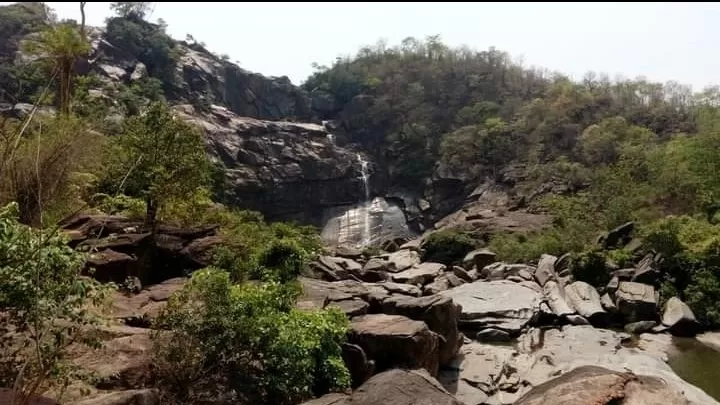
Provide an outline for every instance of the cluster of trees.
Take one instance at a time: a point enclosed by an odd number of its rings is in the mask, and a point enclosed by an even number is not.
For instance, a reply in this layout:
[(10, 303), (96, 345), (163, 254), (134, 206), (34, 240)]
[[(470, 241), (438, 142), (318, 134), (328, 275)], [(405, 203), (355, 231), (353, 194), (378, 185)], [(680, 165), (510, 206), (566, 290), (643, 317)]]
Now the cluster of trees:
[[(84, 24), (41, 19), (40, 32), (24, 49), (34, 57), (23, 72), (37, 71), (39, 85), (33, 87), (32, 109), (18, 117), (6, 116), (0, 122), (0, 343), (0, 386), (13, 389), (13, 405), (28, 404), (34, 396), (49, 392), (61, 396), (65, 386), (76, 379), (88, 377), (67, 357), (75, 345), (99, 346), (97, 327), (101, 326), (112, 284), (102, 285), (82, 275), (87, 253), (72, 250), (56, 224), (64, 217), (85, 209), (142, 218), (152, 237), (159, 221), (181, 225), (220, 224), (223, 244), (213, 252), (211, 267), (197, 272), (170, 303), (155, 325), (154, 370), (168, 401), (198, 402), (208, 399), (226, 399), (234, 402), (290, 404), (349, 385), (349, 375), (340, 355), (348, 325), (344, 314), (336, 309), (313, 312), (296, 310), (294, 304), (301, 291), (297, 278), (309, 258), (320, 250), (318, 230), (284, 223), (267, 224), (260, 214), (230, 209), (212, 201), (219, 176), (207, 155), (200, 130), (177, 118), (162, 96), (174, 63), (171, 43), (158, 26), (144, 21), (150, 3), (112, 3), (119, 16), (109, 19), (107, 35), (116, 36), (149, 68), (150, 78), (120, 92), (131, 100), (143, 100), (124, 111), (124, 120), (110, 127), (105, 119), (108, 112), (89, 97), (87, 89), (97, 83), (97, 77), (77, 74), (76, 65), (91, 49)], [(38, 5), (17, 4), (0, 10), (0, 20), (11, 19)], [(40, 106), (54, 106), (58, 114), (41, 114)]]

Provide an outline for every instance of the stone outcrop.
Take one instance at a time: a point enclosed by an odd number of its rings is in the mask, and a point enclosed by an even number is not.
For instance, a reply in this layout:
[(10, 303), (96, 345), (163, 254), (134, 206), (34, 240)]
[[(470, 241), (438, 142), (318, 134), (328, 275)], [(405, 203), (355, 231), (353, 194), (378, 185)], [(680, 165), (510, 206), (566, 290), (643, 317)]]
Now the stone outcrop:
[(462, 327), (479, 331), (488, 328), (494, 328), (513, 334), (517, 334), (525, 327), (530, 324), (533, 319), (538, 316), (539, 308), (542, 297), (540, 293), (525, 285), (505, 280), (488, 282), (478, 281), (460, 286), (440, 293), (440, 295), (449, 297), (462, 307), (459, 323)]
[(439, 367), (439, 343), (437, 335), (431, 332), (425, 323), (421, 321), (415, 321), (400, 315), (375, 314), (356, 317), (351, 322), (348, 341), (361, 347), (368, 357), (374, 361), (376, 371), (382, 371), (394, 368), (422, 368), (426, 370), (432, 375), (437, 375)]
[(672, 297), (666, 302), (662, 318), (662, 324), (668, 327), (672, 334), (682, 336), (693, 336), (699, 331), (700, 326), (689, 306), (676, 297)]
[(625, 321), (629, 323), (644, 320), (655, 320), (657, 317), (657, 298), (656, 293), (653, 287), (649, 285), (633, 282), (620, 282), (616, 294), (616, 305), (620, 314), (624, 317)]

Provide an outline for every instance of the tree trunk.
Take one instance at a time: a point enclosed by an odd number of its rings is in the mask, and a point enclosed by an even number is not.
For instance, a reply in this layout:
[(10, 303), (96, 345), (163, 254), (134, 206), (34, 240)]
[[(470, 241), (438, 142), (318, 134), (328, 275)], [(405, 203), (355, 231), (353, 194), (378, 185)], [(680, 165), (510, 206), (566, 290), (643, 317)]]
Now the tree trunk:
[(149, 228), (152, 235), (154, 235), (156, 230), (156, 225), (157, 211), (158, 209), (156, 200), (150, 197), (146, 198), (146, 213), (145, 226)]

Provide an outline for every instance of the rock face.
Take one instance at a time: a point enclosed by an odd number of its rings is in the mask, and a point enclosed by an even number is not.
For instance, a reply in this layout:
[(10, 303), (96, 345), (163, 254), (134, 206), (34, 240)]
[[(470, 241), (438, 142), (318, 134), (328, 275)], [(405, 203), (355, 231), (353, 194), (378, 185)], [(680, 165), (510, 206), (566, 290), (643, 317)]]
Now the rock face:
[(433, 334), (424, 322), (416, 321), (397, 315), (373, 314), (354, 318), (351, 323), (351, 330), (349, 334), (349, 341), (361, 347), (370, 359), (374, 360), (377, 371), (382, 371), (397, 367), (418, 368), (423, 368), (433, 375), (437, 375), (439, 364), (439, 344), (437, 336)]
[[(199, 269), (207, 264), (204, 253), (221, 243), (220, 238), (216, 236), (217, 226), (210, 226), (193, 229), (176, 228), (162, 225), (158, 227), (158, 232), (153, 239), (150, 232), (143, 227), (142, 221), (136, 221), (118, 216), (78, 214), (65, 220), (59, 225), (71, 240), (71, 246), (96, 249), (87, 262), (88, 271), (92, 270), (94, 277), (101, 281), (111, 281), (121, 284), (131, 277), (138, 278), (142, 285), (154, 284), (176, 277), (183, 276), (184, 272)], [(153, 255), (148, 255), (152, 247)]]
[(539, 307), (542, 298), (539, 292), (524, 285), (505, 280), (488, 282), (478, 281), (460, 286), (440, 293), (440, 295), (449, 297), (462, 307), (459, 323), (462, 327), (478, 330), (489, 328), (494, 328), (516, 335), (538, 315)]

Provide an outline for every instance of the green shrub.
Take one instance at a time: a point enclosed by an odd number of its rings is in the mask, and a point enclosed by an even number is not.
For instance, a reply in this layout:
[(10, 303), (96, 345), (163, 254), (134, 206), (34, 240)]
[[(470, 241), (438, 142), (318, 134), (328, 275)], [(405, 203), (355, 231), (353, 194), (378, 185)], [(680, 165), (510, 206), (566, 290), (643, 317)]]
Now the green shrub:
[(0, 297), (0, 348), (0, 386), (16, 388), (20, 401), (42, 393), (51, 388), (62, 388), (78, 371), (69, 360), (70, 348), (72, 344), (85, 344), (97, 348), (98, 342), (92, 334), (99, 322), (95, 309), (104, 302), (109, 289), (90, 279), (79, 277), (86, 257), (67, 246), (65, 238), (58, 232), (37, 230), (18, 223), (18, 209), (15, 203), (0, 209)]
[(335, 309), (316, 312), (304, 312), (294, 309), (294, 302), (300, 291), (296, 284), (265, 283), (258, 285), (233, 285), (227, 272), (210, 268), (194, 273), (189, 283), (176, 295), (172, 297), (160, 318), (160, 324), (169, 329), (172, 337), (159, 333), (154, 334), (156, 363), (163, 388), (177, 400), (195, 402), (204, 398), (223, 398), (230, 402), (249, 403), (295, 404), (312, 396), (347, 388), (349, 384), (349, 374), (341, 357), (341, 345), (346, 336), (348, 321), (343, 313)]
[(462, 261), (465, 255), (475, 248), (475, 243), (473, 239), (464, 233), (456, 230), (443, 230), (431, 234), (425, 241), (423, 245), (424, 252), (423, 255), (423, 261), (429, 261), (441, 263), (448, 265), (456, 264)]
[(598, 249), (592, 249), (581, 253), (573, 255), (571, 263), (571, 270), (575, 280), (583, 281), (596, 287), (605, 287), (610, 280), (610, 273), (606, 267), (607, 260), (605, 252)]

